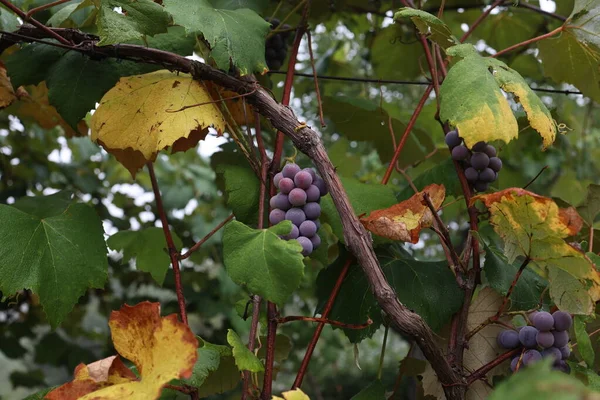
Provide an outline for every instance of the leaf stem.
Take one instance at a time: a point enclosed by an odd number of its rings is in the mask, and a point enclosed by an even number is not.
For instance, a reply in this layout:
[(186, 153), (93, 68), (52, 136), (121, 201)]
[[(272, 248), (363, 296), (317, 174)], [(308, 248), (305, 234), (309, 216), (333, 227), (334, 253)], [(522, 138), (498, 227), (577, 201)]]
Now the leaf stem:
[(373, 321), (369, 318), (366, 323), (360, 324), (350, 324), (344, 323), (337, 321), (324, 318), (315, 317), (295, 316), (287, 316), (276, 319), (278, 324), (282, 324), (290, 322), (297, 321), (317, 322), (331, 325), (339, 327), (344, 329), (359, 330), (364, 329), (371, 325), (372, 325)]
[(317, 74), (315, 66), (313, 51), (312, 46), (312, 39), (311, 34), (309, 29), (306, 30), (307, 42), (308, 48), (313, 76), (314, 81), (318, 107), (320, 122), (322, 128), (327, 127), (324, 119), (322, 103)]
[(383, 368), (384, 363), (384, 359), (386, 350), (387, 339), (388, 339), (389, 326), (386, 322), (385, 326), (384, 335), (380, 357), (377, 375), (377, 379), (381, 381)]
[(502, 354), (493, 360), (484, 365), (472, 373), (467, 379), (467, 385), (469, 385), (485, 376), (488, 372), (505, 361), (516, 355), (522, 351), (521, 347)]
[(192, 246), (186, 253), (179, 255), (179, 259), (181, 260), (189, 258), (192, 254), (196, 251), (208, 240), (217, 232), (230, 221), (234, 218), (234, 214), (230, 214), (227, 218), (218, 225), (211, 231), (199, 241)]
[(460, 39), (460, 42), (463, 43), (481, 23), (494, 9), (506, 1), (504, 0), (497, 0), (489, 6), (489, 8), (484, 11), (473, 23)]
[(0, 3), (16, 14), (25, 22), (29, 22), (33, 25), (47, 33), (50, 36), (57, 40), (61, 43), (68, 46), (74, 45), (69, 41), (46, 26), (33, 18), (21, 10), (16, 6), (12, 4), (9, 0), (0, 0)]
[(40, 11), (59, 5), (67, 2), (71, 0), (58, 0), (53, 2), (36, 7), (30, 10), (26, 13), (26, 19), (30, 19), (32, 15)]
[(561, 32), (566, 28), (562, 25), (552, 31), (547, 33), (524, 41), (508, 47), (498, 52), (491, 56), (492, 58), (496, 58), (511, 51), (520, 47), (525, 46), (553, 36)]

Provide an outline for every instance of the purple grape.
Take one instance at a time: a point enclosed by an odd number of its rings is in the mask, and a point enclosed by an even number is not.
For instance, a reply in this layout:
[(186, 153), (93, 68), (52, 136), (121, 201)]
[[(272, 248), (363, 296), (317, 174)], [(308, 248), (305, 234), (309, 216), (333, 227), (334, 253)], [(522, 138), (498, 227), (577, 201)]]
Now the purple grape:
[(282, 210), (278, 209), (274, 209), (270, 212), (269, 216), (269, 220), (272, 225), (275, 225), (286, 219), (286, 212)]
[(470, 149), (474, 152), (483, 152), (485, 149), (487, 145), (486, 142), (482, 141), (478, 142)]
[(314, 185), (319, 189), (321, 197), (322, 196), (324, 196), (328, 194), (328, 191), (324, 181), (321, 177), (317, 177), (314, 181)]
[(542, 359), (542, 356), (540, 352), (536, 350), (532, 349), (525, 351), (522, 358), (522, 361), (525, 366), (528, 366)]
[(549, 348), (553, 346), (554, 342), (554, 337), (552, 333), (553, 332), (545, 331), (539, 331), (536, 337), (536, 340), (539, 346), (543, 348)]
[(491, 159), (491, 157), (495, 157), (497, 154), (495, 147), (491, 145), (487, 144), (483, 149), (482, 152), (483, 152), (489, 156)]
[(469, 153), (469, 151), (465, 146), (461, 145), (453, 148), (451, 152), (452, 158), (453, 160), (460, 161), (464, 160), (468, 157)]
[(293, 179), (296, 174), (301, 170), (299, 166), (296, 164), (292, 163), (290, 164), (286, 164), (282, 170), (281, 172), (284, 177), (288, 178)]
[(297, 226), (293, 224), (292, 225), (292, 229), (290, 233), (282, 237), (283, 239), (288, 240), (296, 239), (299, 235), (299, 230)]
[(314, 219), (313, 222), (315, 222), (316, 226), (317, 226), (317, 230), (319, 230), (321, 226), (321, 224), (319, 220), (318, 219)]
[(279, 188), (279, 183), (283, 177), (283, 174), (280, 172), (276, 174), (273, 179), (273, 184), (274, 182), (275, 187)]
[(552, 314), (552, 316), (554, 320), (554, 326), (556, 330), (561, 331), (567, 331), (572, 325), (572, 318), (570, 314), (566, 312), (562, 311), (557, 311)]
[(471, 157), (470, 163), (472, 167), (479, 171), (481, 171), (488, 167), (489, 163), (489, 158), (487, 154), (479, 152), (475, 152)]
[(485, 168), (479, 175), (479, 180), (486, 183), (490, 183), (494, 181), (496, 177), (496, 173), (491, 169), (489, 168)]
[(467, 167), (464, 172), (466, 178), (469, 182), (473, 183), (477, 181), (479, 177), (479, 173), (474, 168), (470, 167)]
[(564, 360), (568, 359), (571, 353), (571, 350), (569, 345), (565, 345), (565, 346), (559, 348), (559, 349), (561, 353), (563, 361)]
[(531, 326), (524, 326), (519, 333), (519, 339), (522, 345), (527, 348), (532, 349), (537, 348), (537, 343), (536, 338), (538, 331), (537, 329)]
[(567, 362), (563, 360), (557, 360), (553, 365), (553, 366), (555, 369), (565, 373), (568, 374), (570, 373), (571, 369)]
[[(519, 361), (520, 356), (517, 356), (512, 359), (510, 367), (512, 372), (514, 372), (517, 370), (517, 366)], [(520, 366), (519, 364), (519, 368), (523, 367), (522, 366), (522, 362)]]
[(305, 220), (299, 227), (299, 231), (301, 235), (305, 237), (310, 238), (315, 235), (317, 231), (317, 227), (315, 223), (314, 222), (310, 220)]
[(445, 141), (448, 146), (452, 149), (457, 146), (461, 144), (462, 140), (459, 136), (458, 132), (456, 130), (452, 130), (447, 133), (445, 137)]
[(488, 183), (480, 181), (476, 181), (473, 186), (476, 191), (479, 192), (484, 192), (488, 189), (489, 185)]
[(538, 311), (534, 311), (530, 313), (528, 317), (530, 322), (532, 322), (534, 317), (540, 312)]
[(305, 221), (306, 220), (306, 216), (303, 210), (300, 208), (293, 207), (285, 213), (285, 219), (289, 220), (295, 225), (299, 227), (301, 223)]
[(311, 175), (313, 182), (317, 177), (316, 172), (311, 168), (305, 168), (301, 171), (307, 172)]
[(295, 187), (293, 180), (289, 178), (282, 178), (279, 183), (279, 188), (282, 194), (289, 194)]
[(490, 157), (489, 165), (489, 169), (490, 168), (496, 172), (500, 171), (502, 167), (502, 162), (500, 158), (496, 157)]
[(317, 249), (320, 245), (321, 243), (321, 239), (319, 235), (317, 234), (316, 234), (310, 238), (311, 241), (313, 245), (313, 249)]
[(554, 346), (559, 348), (567, 345), (569, 341), (569, 335), (568, 331), (553, 331), (554, 339)]
[(296, 187), (299, 188), (303, 189), (307, 189), (312, 185), (313, 181), (313, 179), (309, 172), (303, 171), (299, 171), (294, 177), (294, 182)]
[(558, 348), (554, 347), (549, 347), (551, 348), (544, 349), (541, 353), (543, 358), (547, 358), (550, 357), (554, 358), (555, 361), (561, 360), (562, 356), (561, 352)]
[(298, 188), (295, 188), (290, 192), (288, 197), (289, 201), (293, 206), (298, 206), (296, 207), (302, 206), (307, 203), (306, 202), (307, 198), (306, 192), (302, 189)]
[(288, 195), (282, 194), (281, 192), (270, 198), (270, 205), (272, 209), (278, 208), (284, 211), (288, 211), (291, 207), (291, 203), (289, 202)]
[(547, 312), (543, 311), (537, 313), (532, 320), (533, 325), (540, 331), (551, 331), (554, 326), (554, 320), (552, 315)]
[(503, 330), (498, 334), (497, 338), (497, 342), (499, 346), (507, 349), (512, 349), (516, 348), (520, 346), (519, 335), (516, 331), (512, 330)]
[(317, 202), (319, 201), (321, 196), (320, 194), (320, 190), (315, 185), (311, 185), (308, 189), (306, 189), (307, 198), (307, 202)]
[(303, 236), (299, 236), (299, 237), (295, 239), (300, 243), (303, 249), (302, 251), (302, 255), (307, 256), (312, 253), (313, 249), (313, 246), (311, 240)]
[(307, 218), (310, 219), (316, 219), (320, 216), (321, 212), (321, 208), (319, 204), (318, 203), (310, 202), (312, 203), (307, 203), (303, 208)]

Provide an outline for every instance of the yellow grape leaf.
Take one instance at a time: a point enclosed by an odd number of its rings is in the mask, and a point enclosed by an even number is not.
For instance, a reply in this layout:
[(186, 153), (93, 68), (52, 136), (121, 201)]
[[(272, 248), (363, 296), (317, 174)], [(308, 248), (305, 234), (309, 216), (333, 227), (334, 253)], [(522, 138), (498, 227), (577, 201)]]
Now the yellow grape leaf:
[(154, 161), (159, 151), (171, 146), (172, 152), (185, 151), (193, 147), (208, 134), (208, 128), (213, 127), (221, 135), (225, 126), (225, 120), (218, 107), (202, 83), (194, 80), (188, 74), (176, 74), (165, 70), (151, 73), (121, 78), (119, 82), (109, 91), (103, 97), (98, 108), (92, 117), (92, 140), (97, 141), (135, 176), (136, 172), (148, 161)]
[(288, 391), (282, 393), (283, 397), (283, 398), (275, 396), (273, 396), (272, 400), (310, 400), (309, 396), (306, 395), (301, 389), (297, 388), (294, 390)]
[(404, 201), (385, 209), (376, 210), (370, 213), (368, 217), (361, 218), (361, 222), (367, 230), (378, 235), (389, 239), (414, 243), (418, 242), (421, 229), (432, 226), (434, 219), (432, 213), (424, 201), (423, 196), (424, 192), (428, 194), (435, 209), (439, 209), (445, 198), (445, 187), (442, 185), (432, 184), (424, 188), (422, 192), (417, 193), (410, 198)]
[(160, 303), (141, 302), (135, 306), (124, 305), (119, 311), (112, 311), (109, 321), (114, 346), (119, 354), (133, 362), (141, 376), (139, 380), (130, 370), (125, 367), (117, 355), (86, 365), (81, 364), (76, 368), (74, 380), (50, 392), (45, 398), (52, 400), (69, 400), (73, 399), (90, 400), (115, 400), (119, 399), (146, 400), (159, 398), (163, 387), (173, 379), (189, 378), (197, 359), (198, 341), (189, 328), (178, 320), (175, 314), (160, 318)]
[(241, 126), (244, 125), (250, 125), (254, 124), (254, 109), (241, 97), (235, 92), (229, 91), (211, 82), (204, 82), (211, 95), (215, 101), (223, 101), (236, 124)]
[(17, 98), (9, 77), (7, 76), (7, 72), (4, 63), (0, 62), (0, 110), (7, 107), (14, 102)]

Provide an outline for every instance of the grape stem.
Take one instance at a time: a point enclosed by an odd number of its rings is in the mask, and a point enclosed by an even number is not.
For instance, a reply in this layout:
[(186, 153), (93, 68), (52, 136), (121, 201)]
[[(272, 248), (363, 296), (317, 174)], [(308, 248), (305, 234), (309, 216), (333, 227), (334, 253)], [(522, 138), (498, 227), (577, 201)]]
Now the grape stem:
[(469, 376), (467, 378), (467, 385), (470, 385), (476, 381), (483, 378), (488, 372), (505, 361), (516, 355), (522, 351), (521, 347), (504, 353), (488, 363), (484, 365), (475, 371)]
[(531, 185), (534, 181), (538, 179), (541, 174), (547, 169), (550, 167), (547, 165), (543, 167), (534, 178), (533, 178), (522, 188), (525, 189)]
[(192, 246), (186, 253), (179, 255), (179, 260), (187, 259), (196, 251), (208, 240), (225, 225), (234, 218), (234, 214), (230, 214), (227, 218), (218, 225), (215, 228), (199, 241)]
[(287, 317), (276, 318), (277, 323), (280, 324), (296, 321), (318, 322), (321, 323), (339, 327), (344, 329), (359, 330), (364, 329), (368, 327), (374, 323), (370, 318), (365, 323), (361, 324), (349, 324), (338, 321), (325, 318), (300, 316), (285, 316)]
[(500, 51), (491, 56), (493, 58), (499, 57), (499, 56), (509, 52), (520, 47), (528, 45), (553, 36), (561, 32), (565, 29), (565, 25), (562, 25), (552, 31), (547, 33), (524, 41), (511, 46)]

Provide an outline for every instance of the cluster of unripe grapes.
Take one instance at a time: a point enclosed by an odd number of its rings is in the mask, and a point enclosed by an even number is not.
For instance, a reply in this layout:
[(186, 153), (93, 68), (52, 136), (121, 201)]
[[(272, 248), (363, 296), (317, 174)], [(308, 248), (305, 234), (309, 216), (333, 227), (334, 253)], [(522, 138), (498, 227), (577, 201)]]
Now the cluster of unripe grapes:
[(481, 192), (488, 190), (489, 184), (497, 180), (498, 174), (502, 167), (502, 161), (498, 158), (496, 149), (492, 146), (482, 141), (475, 144), (470, 151), (463, 143), (457, 130), (452, 130), (445, 135), (445, 142), (450, 148), (453, 159), (462, 163), (466, 179), (476, 191)]
[[(289, 25), (286, 24), (281, 26), (282, 31), (271, 36), (266, 40), (265, 55), (267, 66), (272, 70), (278, 70), (283, 65), (287, 55), (287, 43), (289, 36), (292, 32)], [(278, 19), (267, 20), (267, 21), (271, 23), (271, 31), (279, 27), (280, 23)]]
[(297, 164), (286, 164), (280, 173), (275, 175), (273, 181), (280, 192), (270, 199), (271, 211), (269, 215), (269, 222), (274, 225), (284, 220), (292, 221), (292, 231), (281, 238), (287, 240), (296, 240), (303, 248), (302, 255), (307, 256), (320, 245), (321, 240), (317, 232), (320, 227), (319, 217), (321, 213), (320, 198), (328, 193), (323, 179), (317, 176), (314, 170), (310, 168), (301, 169)]
[(557, 311), (552, 314), (543, 311), (539, 312), (535, 311), (529, 318), (533, 325), (520, 327), (516, 330), (502, 330), (497, 337), (498, 345), (506, 349), (513, 349), (520, 348), (524, 349), (511, 361), (511, 370), (514, 372), (522, 367), (530, 365), (544, 358), (552, 357), (554, 359), (553, 368), (566, 373), (570, 373), (570, 368), (566, 362), (571, 352), (569, 344), (569, 329), (572, 324), (572, 318), (570, 314), (562, 311)]

